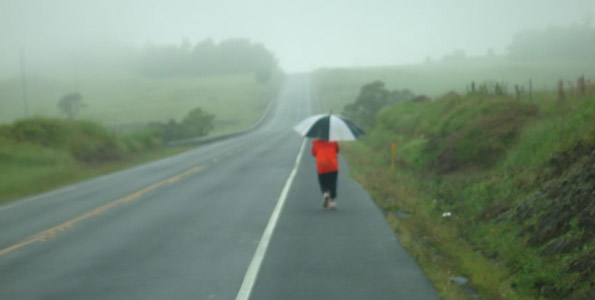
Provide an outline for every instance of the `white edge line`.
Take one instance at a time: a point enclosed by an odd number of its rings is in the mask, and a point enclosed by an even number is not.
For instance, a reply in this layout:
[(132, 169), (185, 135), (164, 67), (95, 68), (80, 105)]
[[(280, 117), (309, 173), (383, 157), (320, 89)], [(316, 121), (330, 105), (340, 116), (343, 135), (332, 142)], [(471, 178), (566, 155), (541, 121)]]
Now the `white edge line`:
[(306, 143), (306, 139), (304, 139), (297, 157), (294, 167), (287, 180), (265, 230), (262, 236), (255, 253), (245, 275), (242, 285), (237, 295), (236, 300), (248, 300), (252, 291), (269, 244), (281, 212), (299, 166)]

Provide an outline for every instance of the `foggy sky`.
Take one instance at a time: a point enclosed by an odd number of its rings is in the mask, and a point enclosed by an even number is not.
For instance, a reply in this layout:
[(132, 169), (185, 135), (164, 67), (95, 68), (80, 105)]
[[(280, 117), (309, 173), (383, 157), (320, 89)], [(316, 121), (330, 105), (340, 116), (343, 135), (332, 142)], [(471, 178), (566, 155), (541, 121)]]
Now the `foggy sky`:
[(244, 37), (263, 44), (276, 54), (283, 69), (290, 72), (326, 67), (409, 64), (423, 62), (428, 55), (438, 61), (444, 54), (460, 49), (471, 55), (484, 55), (491, 46), (497, 54), (503, 54), (515, 33), (526, 28), (541, 29), (551, 26), (566, 26), (594, 18), (595, 0), (348, 0), (298, 0), (294, 1), (272, 0), (94, 0), (0, 0), (0, 59), (11, 61), (22, 47), (30, 52), (66, 53), (73, 47), (96, 40), (108, 40), (126, 42), (137, 47), (147, 43), (180, 43), (185, 37), (194, 42), (209, 38), (219, 41), (224, 39)]

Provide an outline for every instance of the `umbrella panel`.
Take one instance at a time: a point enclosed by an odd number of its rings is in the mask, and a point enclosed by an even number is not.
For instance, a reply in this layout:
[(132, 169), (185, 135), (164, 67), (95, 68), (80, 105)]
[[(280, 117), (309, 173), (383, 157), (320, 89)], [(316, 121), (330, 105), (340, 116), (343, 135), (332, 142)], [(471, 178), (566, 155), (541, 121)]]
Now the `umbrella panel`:
[(305, 135), (306, 137), (322, 139), (323, 140), (329, 140), (330, 118), (329, 116), (325, 116), (321, 118), (316, 122), (310, 128)]
[(348, 126), (355, 138), (365, 135), (365, 133), (363, 129), (357, 125), (352, 121), (339, 116), (340, 119)]
[(341, 141), (341, 140), (345, 141), (354, 140), (365, 134), (361, 128), (353, 122), (338, 115), (332, 115), (321, 114), (312, 116), (304, 120), (293, 128), (304, 137), (323, 139), (324, 140)]

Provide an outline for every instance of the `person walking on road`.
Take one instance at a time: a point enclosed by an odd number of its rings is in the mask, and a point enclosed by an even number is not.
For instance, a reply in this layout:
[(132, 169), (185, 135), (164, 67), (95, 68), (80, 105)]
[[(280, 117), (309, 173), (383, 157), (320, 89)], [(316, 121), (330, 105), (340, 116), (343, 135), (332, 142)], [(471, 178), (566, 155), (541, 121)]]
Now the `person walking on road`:
[(311, 154), (316, 157), (316, 161), (318, 177), (319, 182), (324, 201), (322, 207), (334, 210), (336, 207), (335, 201), (337, 194), (336, 188), (337, 184), (338, 170), (339, 170), (337, 154), (339, 151), (339, 146), (337, 142), (318, 139), (314, 139), (311, 151)]
[(353, 141), (366, 133), (359, 126), (352, 121), (341, 116), (330, 114), (319, 114), (308, 117), (292, 128), (302, 136), (314, 139), (311, 152), (316, 158), (319, 184), (324, 198), (323, 207), (333, 209), (337, 208), (335, 202), (337, 193), (336, 189), (339, 166), (337, 156), (339, 149), (338, 141)]

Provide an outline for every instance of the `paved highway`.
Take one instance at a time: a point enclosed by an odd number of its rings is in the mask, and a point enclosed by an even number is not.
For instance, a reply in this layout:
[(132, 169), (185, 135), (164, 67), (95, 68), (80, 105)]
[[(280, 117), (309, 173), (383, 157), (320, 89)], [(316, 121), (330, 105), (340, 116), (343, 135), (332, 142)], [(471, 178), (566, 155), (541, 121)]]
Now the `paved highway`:
[(37, 196), (19, 200), (0, 206), (0, 299), (408, 299), (438, 299), (438, 295), (415, 261), (399, 244), (395, 236), (365, 191), (348, 176), (348, 165), (342, 159), (338, 187), (338, 210), (324, 211), (315, 176), (315, 161), (309, 154), (309, 146), (290, 128), (302, 119), (318, 111), (316, 102), (312, 100), (309, 77), (304, 74), (288, 77), (280, 91), (270, 116), (257, 130), (238, 137), (202, 146), (183, 154), (93, 179)]

